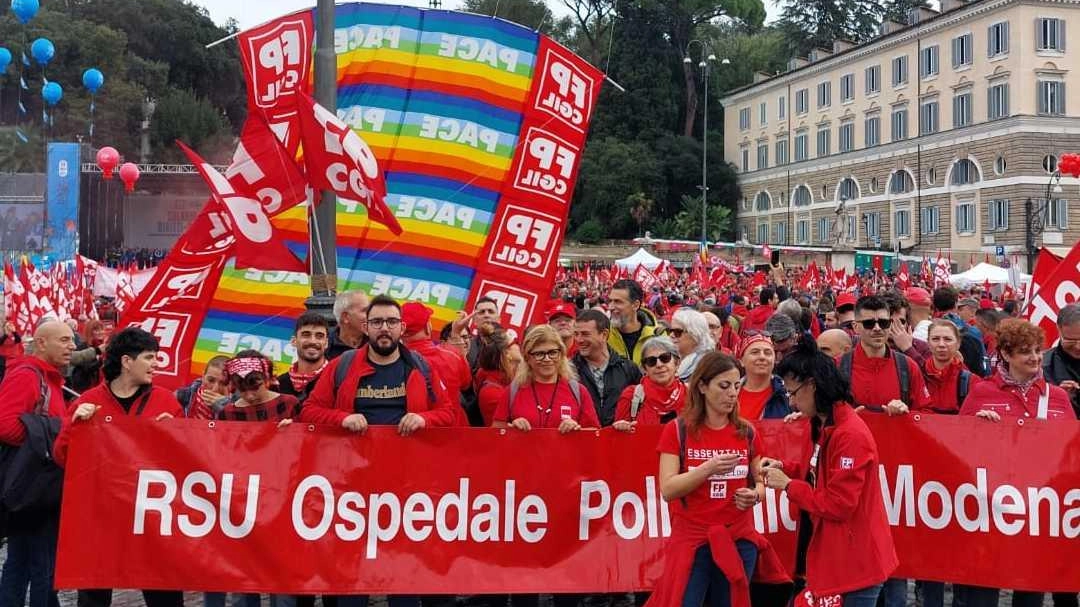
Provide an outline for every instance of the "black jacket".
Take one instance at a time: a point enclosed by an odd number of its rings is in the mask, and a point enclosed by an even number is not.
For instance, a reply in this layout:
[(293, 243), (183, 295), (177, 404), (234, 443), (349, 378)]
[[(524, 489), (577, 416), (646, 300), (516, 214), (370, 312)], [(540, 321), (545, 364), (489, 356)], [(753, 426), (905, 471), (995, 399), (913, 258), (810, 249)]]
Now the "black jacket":
[[(1059, 345), (1046, 352), (1044, 355), (1042, 368), (1046, 379), (1050, 384), (1059, 385), (1065, 381), (1075, 381), (1080, 383), (1080, 359), (1073, 358), (1063, 351)], [(1070, 394), (1071, 405), (1079, 418), (1080, 416), (1080, 391)]]
[(609, 361), (603, 377), (604, 389), (601, 395), (587, 361), (580, 353), (574, 356), (572, 361), (576, 368), (580, 381), (588, 390), (593, 400), (601, 426), (611, 426), (615, 420), (617, 402), (624, 389), (628, 386), (640, 383), (642, 376), (640, 369), (630, 360), (621, 356), (609, 347)]

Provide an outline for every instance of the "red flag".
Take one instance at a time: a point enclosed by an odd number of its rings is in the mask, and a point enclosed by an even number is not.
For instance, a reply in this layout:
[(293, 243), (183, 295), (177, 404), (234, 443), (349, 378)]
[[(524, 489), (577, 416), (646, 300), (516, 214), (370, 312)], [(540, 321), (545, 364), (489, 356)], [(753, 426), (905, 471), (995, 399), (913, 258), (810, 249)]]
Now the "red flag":
[(10, 263), (4, 262), (4, 286), (6, 318), (14, 324), (18, 333), (27, 335), (32, 334), (33, 328), (29, 321), (29, 310), (27, 304), (26, 292), (23, 282), (16, 277), (15, 271)]
[(1048, 349), (1057, 342), (1059, 336), (1056, 324), (1058, 311), (1066, 305), (1077, 301), (1080, 287), (1076, 269), (1080, 263), (1080, 241), (1072, 247), (1065, 258), (1059, 261), (1043, 256), (1043, 252), (1049, 253), (1045, 248), (1041, 250), (1033, 275), (1030, 290), (1029, 303), (1024, 312), (1032, 323), (1042, 327), (1046, 337), (1045, 345)]
[(897, 274), (897, 283), (900, 288), (906, 290), (910, 285), (910, 276), (907, 264), (901, 261), (899, 272)]
[(307, 272), (307, 266), (289, 250), (282, 240), (274, 237), (274, 228), (262, 204), (257, 200), (237, 192), (231, 181), (207, 163), (195, 152), (181, 142), (177, 143), (197, 168), (210, 189), (215, 205), (226, 212), (220, 217), (227, 218), (229, 231), (236, 240), (235, 252), (238, 267), (253, 267), (261, 269), (298, 272)]
[(811, 291), (817, 288), (819, 272), (815, 262), (811, 261), (804, 272), (800, 283), (799, 288), (805, 291)]
[(762, 244), (762, 255), (767, 261), (771, 260), (771, 255), (772, 251), (768, 244)]
[(366, 143), (347, 125), (334, 114), (316, 103), (310, 96), (300, 93), (299, 98), (301, 135), (308, 178), (315, 189), (331, 191), (338, 195), (341, 202), (347, 205), (351, 203), (363, 205), (367, 210), (370, 219), (385, 226), (394, 234), (400, 234), (402, 229), (396, 218), (385, 203), (386, 187), (384, 176), (373, 153)]

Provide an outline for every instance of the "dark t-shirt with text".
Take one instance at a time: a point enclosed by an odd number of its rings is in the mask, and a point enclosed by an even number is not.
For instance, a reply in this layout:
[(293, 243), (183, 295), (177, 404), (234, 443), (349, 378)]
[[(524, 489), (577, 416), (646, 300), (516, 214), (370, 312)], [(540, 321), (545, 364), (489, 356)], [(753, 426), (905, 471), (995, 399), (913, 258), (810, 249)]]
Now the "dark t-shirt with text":
[(360, 380), (354, 403), (354, 411), (364, 415), (369, 425), (397, 425), (406, 413), (406, 365), (402, 359), (388, 365), (381, 365), (370, 363), (375, 373)]

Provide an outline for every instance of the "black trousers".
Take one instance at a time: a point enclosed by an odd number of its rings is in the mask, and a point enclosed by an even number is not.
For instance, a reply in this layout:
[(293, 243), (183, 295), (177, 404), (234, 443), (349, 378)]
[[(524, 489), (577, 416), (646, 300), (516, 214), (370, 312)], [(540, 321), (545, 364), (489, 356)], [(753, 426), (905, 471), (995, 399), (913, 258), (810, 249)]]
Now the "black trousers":
[[(166, 591), (144, 590), (142, 592), (146, 607), (184, 607), (183, 591)], [(77, 607), (110, 607), (113, 596), (113, 589), (92, 589), (88, 590), (79, 590), (77, 594)]]

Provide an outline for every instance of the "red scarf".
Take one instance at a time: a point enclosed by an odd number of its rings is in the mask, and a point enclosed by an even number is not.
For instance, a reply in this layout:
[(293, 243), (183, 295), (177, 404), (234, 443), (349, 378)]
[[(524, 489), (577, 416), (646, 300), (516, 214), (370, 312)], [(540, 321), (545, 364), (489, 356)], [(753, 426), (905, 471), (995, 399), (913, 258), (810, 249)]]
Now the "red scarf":
[(315, 371), (311, 373), (305, 374), (298, 372), (298, 362), (294, 362), (288, 372), (292, 384), (297, 394), (303, 392), (308, 383), (316, 377), (327, 365), (329, 361), (324, 358), (323, 364)]
[(212, 418), (212, 414), (210, 408), (203, 398), (203, 388), (201, 382), (199, 389), (195, 391), (191, 398), (188, 415), (189, 418), (207, 420)]
[(644, 405), (653, 409), (659, 417), (671, 412), (679, 413), (685, 404), (687, 393), (686, 385), (676, 377), (668, 386), (660, 386), (646, 376), (642, 379), (641, 384), (644, 389)]

